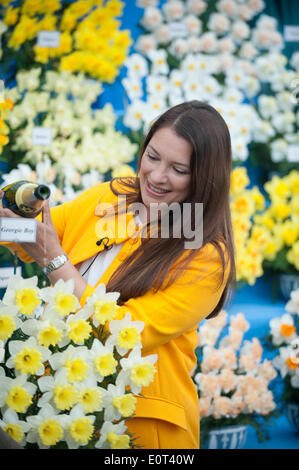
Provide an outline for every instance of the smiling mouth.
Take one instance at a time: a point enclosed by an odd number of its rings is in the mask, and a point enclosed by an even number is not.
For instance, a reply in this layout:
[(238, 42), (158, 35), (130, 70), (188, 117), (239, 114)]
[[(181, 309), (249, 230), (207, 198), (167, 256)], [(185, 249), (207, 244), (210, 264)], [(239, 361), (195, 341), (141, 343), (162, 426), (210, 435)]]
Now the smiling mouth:
[(160, 196), (170, 192), (169, 190), (165, 190), (160, 188), (158, 188), (154, 186), (147, 181), (146, 187), (148, 191), (152, 194), (158, 195)]

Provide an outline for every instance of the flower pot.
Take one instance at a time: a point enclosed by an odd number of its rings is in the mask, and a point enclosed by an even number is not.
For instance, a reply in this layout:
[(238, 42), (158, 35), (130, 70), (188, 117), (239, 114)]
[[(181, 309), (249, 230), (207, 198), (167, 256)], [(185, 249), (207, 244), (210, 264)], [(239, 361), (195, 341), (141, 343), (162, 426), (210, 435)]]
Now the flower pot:
[(297, 403), (286, 403), (285, 407), (285, 411), (287, 418), (289, 422), (296, 431), (299, 432), (299, 404)]
[(245, 445), (247, 434), (247, 425), (235, 425), (230, 427), (217, 428), (209, 432), (207, 441), (206, 448), (211, 449), (241, 449)]
[(280, 289), (283, 296), (287, 301), (288, 299), (289, 301), (291, 292), (299, 288), (299, 273), (298, 275), (294, 274), (295, 275), (289, 274), (281, 274), (280, 277)]

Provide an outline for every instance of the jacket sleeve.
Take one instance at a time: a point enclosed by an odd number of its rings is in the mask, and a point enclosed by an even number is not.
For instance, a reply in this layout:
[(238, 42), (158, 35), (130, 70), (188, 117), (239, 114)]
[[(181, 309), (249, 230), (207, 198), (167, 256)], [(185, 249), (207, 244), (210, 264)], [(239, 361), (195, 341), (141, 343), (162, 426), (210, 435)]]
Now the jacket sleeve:
[[(146, 353), (192, 329), (197, 328), (199, 322), (212, 312), (219, 302), (225, 286), (228, 272), (226, 268), (223, 282), (221, 282), (222, 269), (220, 256), (214, 247), (206, 245), (193, 260), (181, 276), (168, 287), (155, 292), (151, 290), (142, 296), (130, 299), (119, 309), (118, 319), (123, 318), (127, 312), (130, 312), (132, 320), (143, 321), (145, 325), (142, 335), (143, 352)], [(89, 284), (81, 299), (81, 304), (85, 302), (88, 296), (93, 294), (94, 289)]]

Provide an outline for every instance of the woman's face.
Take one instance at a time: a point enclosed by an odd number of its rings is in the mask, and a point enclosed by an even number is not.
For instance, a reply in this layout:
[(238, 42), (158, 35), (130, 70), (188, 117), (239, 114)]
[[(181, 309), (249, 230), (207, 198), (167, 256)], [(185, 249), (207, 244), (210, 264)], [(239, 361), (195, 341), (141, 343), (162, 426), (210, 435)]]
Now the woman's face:
[(151, 203), (164, 203), (181, 202), (185, 200), (190, 190), (191, 174), (191, 162), (192, 146), (188, 141), (178, 135), (171, 128), (165, 127), (156, 131), (148, 144), (142, 157), (139, 175), (142, 200), (148, 212)]

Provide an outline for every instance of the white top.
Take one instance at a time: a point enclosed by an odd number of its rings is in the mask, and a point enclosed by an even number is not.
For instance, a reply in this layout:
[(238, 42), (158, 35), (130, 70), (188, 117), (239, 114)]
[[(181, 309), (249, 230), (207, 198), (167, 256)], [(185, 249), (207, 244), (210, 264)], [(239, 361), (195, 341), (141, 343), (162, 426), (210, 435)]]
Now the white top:
[[(94, 287), (110, 265), (121, 249), (124, 243), (118, 244), (113, 244), (111, 249), (107, 250), (105, 249), (98, 254), (96, 254), (83, 262), (80, 267), (79, 271), (81, 275), (86, 281), (86, 282)], [(135, 215), (134, 219), (137, 226), (143, 225), (138, 215)], [(88, 269), (89, 265), (91, 267)], [(86, 269), (88, 271), (85, 273)]]

